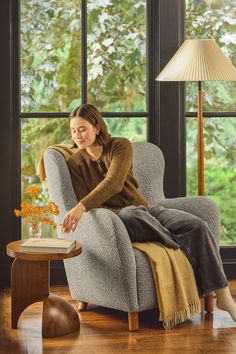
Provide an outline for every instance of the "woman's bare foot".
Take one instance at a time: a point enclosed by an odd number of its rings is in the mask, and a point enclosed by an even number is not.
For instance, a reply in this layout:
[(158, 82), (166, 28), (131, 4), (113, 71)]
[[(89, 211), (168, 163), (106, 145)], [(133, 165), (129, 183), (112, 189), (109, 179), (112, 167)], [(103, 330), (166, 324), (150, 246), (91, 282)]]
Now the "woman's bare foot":
[(220, 309), (228, 312), (231, 316), (234, 321), (236, 321), (236, 304), (229, 290), (228, 286), (226, 287), (215, 290), (217, 299), (216, 304), (216, 306)]

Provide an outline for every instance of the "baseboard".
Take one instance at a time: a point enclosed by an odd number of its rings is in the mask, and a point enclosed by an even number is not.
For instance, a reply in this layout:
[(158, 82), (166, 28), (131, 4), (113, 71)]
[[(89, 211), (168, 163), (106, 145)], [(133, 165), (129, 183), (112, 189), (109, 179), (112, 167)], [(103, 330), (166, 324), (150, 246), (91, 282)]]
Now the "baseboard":
[(55, 261), (50, 263), (50, 284), (53, 285), (68, 285), (63, 261)]
[(235, 262), (233, 263), (223, 263), (224, 270), (226, 275), (227, 279), (236, 279), (236, 264)]
[[(53, 261), (50, 265), (50, 284), (53, 285), (68, 285), (63, 261)], [(227, 279), (236, 279), (236, 261), (234, 257), (233, 259), (233, 252), (231, 256), (231, 254), (223, 249), (221, 250), (221, 254), (223, 261), (223, 265), (224, 269)], [(6, 287), (10, 287), (10, 273), (9, 268), (1, 268), (0, 271), (0, 288)], [(234, 252), (235, 254), (235, 249)]]
[(236, 279), (236, 261), (235, 250), (235, 246), (222, 246), (220, 249), (220, 253), (223, 264), (224, 269), (227, 279)]

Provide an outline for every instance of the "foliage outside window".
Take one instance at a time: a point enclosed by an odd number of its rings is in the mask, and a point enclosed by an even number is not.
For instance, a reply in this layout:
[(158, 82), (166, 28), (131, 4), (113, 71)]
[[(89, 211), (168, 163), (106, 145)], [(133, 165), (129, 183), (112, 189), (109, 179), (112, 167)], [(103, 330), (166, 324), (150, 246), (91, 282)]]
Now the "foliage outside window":
[[(51, 0), (47, 1), (35, 0), (21, 0), (21, 103), (23, 112), (63, 112), (70, 111), (81, 103), (82, 68), (81, 57), (81, 35), (82, 31), (81, 16), (81, 0)], [(146, 111), (146, 20), (145, 16), (146, 1), (142, 0), (121, 1), (109, 0), (87, 1), (87, 69), (88, 101), (97, 106), (100, 111)]]
[[(87, 47), (88, 67), (88, 101), (98, 107), (102, 111), (146, 111), (146, 50), (145, 11), (146, 1), (139, 1), (135, 0), (129, 1), (100, 1), (88, 0), (88, 43)], [(101, 9), (101, 2), (103, 5)]]
[[(212, 118), (204, 118), (205, 167), (205, 194), (217, 202), (220, 207), (222, 220), (222, 232), (221, 243), (224, 245), (236, 244), (236, 226), (234, 220), (234, 216), (236, 208), (236, 177), (235, 173), (236, 161), (236, 82), (203, 82), (202, 86), (204, 95), (203, 100), (203, 111), (220, 112), (227, 111), (232, 113), (232, 117), (226, 117)], [(236, 67), (236, 9), (234, 0), (186, 0), (186, 38), (214, 38), (225, 54)], [(189, 195), (197, 195), (197, 131), (195, 118), (187, 118), (187, 190)], [(186, 83), (186, 112), (197, 111), (197, 83)]]
[(21, 108), (22, 112), (61, 111), (69, 111), (77, 104), (81, 104), (81, 58), (80, 54), (81, 44), (81, 36), (80, 1), (76, 0), (52, 0), (46, 1), (36, 0), (32, 1), (28, 0), (21, 0)]

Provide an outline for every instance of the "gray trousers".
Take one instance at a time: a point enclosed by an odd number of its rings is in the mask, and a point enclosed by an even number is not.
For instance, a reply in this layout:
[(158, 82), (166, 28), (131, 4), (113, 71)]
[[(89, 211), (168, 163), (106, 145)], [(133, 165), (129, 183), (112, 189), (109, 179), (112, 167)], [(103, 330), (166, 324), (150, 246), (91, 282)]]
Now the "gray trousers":
[(147, 208), (143, 206), (135, 206), (131, 205), (122, 209), (118, 214), (126, 227), (132, 242), (156, 241), (168, 247), (176, 249), (181, 248), (189, 260), (193, 268), (199, 292), (204, 295), (210, 294), (214, 290), (227, 286), (227, 282), (219, 252), (218, 246), (206, 222), (191, 214), (180, 210), (170, 209), (159, 206), (148, 206)]

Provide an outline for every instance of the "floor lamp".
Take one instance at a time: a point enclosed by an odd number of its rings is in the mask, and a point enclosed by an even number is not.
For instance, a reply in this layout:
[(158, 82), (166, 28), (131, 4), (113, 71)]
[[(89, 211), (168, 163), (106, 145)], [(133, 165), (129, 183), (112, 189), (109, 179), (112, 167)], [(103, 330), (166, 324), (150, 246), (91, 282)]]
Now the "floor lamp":
[(198, 195), (204, 195), (204, 150), (203, 127), (202, 96), (201, 83), (203, 81), (229, 81), (236, 80), (236, 69), (225, 56), (219, 46), (211, 39), (191, 39), (185, 41), (168, 63), (156, 78), (157, 81), (198, 81)]

